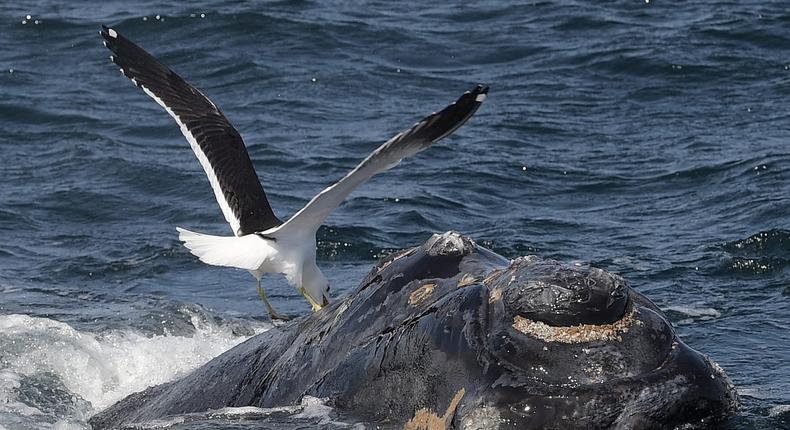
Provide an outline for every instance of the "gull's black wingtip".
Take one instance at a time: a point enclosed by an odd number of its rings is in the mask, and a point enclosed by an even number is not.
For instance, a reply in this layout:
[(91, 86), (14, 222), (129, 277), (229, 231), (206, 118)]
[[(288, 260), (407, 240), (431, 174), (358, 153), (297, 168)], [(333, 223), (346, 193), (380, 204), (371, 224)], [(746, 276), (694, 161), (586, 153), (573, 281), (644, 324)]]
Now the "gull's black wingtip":
[(456, 129), (465, 123), (478, 109), (486, 99), (489, 89), (488, 85), (478, 84), (466, 91), (455, 101), (440, 111), (432, 114), (420, 121), (411, 129), (406, 132), (402, 133), (401, 138), (407, 138), (425, 139), (426, 142), (434, 143), (453, 133)]
[(487, 95), (489, 90), (489, 85), (477, 84), (474, 88), (468, 91), (470, 95), (475, 97), (475, 102), (482, 103), (485, 99)]
[(481, 84), (477, 84), (472, 88), (463, 93), (463, 95), (452, 105), (458, 105), (465, 106), (469, 109), (472, 109), (470, 116), (479, 107), (486, 98), (489, 90), (489, 86)]

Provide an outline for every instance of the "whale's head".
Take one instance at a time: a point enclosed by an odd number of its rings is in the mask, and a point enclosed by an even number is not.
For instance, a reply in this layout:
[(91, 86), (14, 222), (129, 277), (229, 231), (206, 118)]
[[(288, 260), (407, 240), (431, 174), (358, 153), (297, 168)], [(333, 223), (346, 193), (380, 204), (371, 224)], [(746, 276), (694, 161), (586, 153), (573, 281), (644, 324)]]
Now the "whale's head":
[(494, 383), (481, 392), (478, 405), (462, 412), (460, 419), (467, 422), (495, 420), (521, 423), (532, 428), (672, 428), (683, 425), (707, 427), (731, 414), (737, 407), (737, 398), (731, 382), (717, 365), (682, 342), (659, 309), (647, 299), (628, 287), (621, 277), (597, 268), (567, 264), (530, 256), (516, 259), (488, 279), (487, 339), (485, 351), (501, 373)]
[(376, 414), (383, 410), (411, 417), (412, 423), (435, 418), (455, 428), (662, 428), (707, 426), (726, 417), (738, 407), (734, 388), (718, 365), (682, 343), (657, 306), (627, 286), (622, 277), (599, 269), (529, 256), (508, 260), (454, 232), (435, 236), (420, 247), (392, 255), (371, 272), (350, 306), (348, 319), (366, 327), (367, 341), (376, 343), (370, 366), (375, 367), (376, 380), (359, 394), (360, 398), (378, 397), (373, 416), (384, 420), (392, 417)]
[(336, 409), (385, 428), (526, 429), (690, 428), (714, 426), (738, 407), (734, 388), (716, 364), (682, 343), (657, 307), (628, 287), (620, 277), (599, 269), (530, 257), (508, 260), (454, 232), (436, 235), (421, 246), (394, 254), (378, 263), (354, 293), (311, 314), (249, 339), (178, 381), (169, 382), (132, 395), (90, 419), (94, 428), (119, 428), (121, 423), (136, 423), (186, 413), (216, 410), (226, 406), (269, 407), (298, 404), (305, 395), (324, 398)]

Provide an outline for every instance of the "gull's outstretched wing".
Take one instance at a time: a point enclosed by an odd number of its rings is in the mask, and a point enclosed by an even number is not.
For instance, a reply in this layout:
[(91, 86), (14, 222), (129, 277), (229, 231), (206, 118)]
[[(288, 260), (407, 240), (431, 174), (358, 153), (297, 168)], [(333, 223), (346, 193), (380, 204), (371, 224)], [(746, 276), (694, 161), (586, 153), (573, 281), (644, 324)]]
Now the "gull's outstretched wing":
[(403, 159), (427, 148), (453, 132), (473, 115), (484, 100), (488, 91), (488, 86), (477, 85), (476, 87), (466, 92), (455, 102), (436, 113), (430, 115), (415, 124), (410, 128), (398, 134), (383, 144), (338, 182), (319, 193), (305, 206), (283, 224), (265, 233), (275, 237), (299, 232), (314, 234), (327, 216), (358, 186), (376, 174), (395, 166)]
[(111, 28), (102, 25), (101, 35), (105, 40), (104, 45), (113, 52), (111, 60), (120, 67), (121, 72), (165, 109), (177, 122), (205, 171), (223, 214), (237, 237), (275, 227), (282, 223), (274, 214), (252, 164), (242, 138), (228, 120), (208, 98), (155, 58)]

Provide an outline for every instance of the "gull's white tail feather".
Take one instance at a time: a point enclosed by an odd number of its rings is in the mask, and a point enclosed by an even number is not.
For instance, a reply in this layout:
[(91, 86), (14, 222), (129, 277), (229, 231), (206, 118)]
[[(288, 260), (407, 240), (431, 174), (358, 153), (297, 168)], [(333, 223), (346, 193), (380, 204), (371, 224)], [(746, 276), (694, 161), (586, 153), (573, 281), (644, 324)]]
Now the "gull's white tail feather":
[(204, 263), (217, 266), (233, 267), (250, 270), (258, 270), (267, 258), (272, 254), (272, 250), (265, 240), (253, 234), (239, 237), (231, 236), (226, 237), (209, 235), (190, 231), (177, 226), (179, 238), (190, 251), (194, 255), (198, 257)]

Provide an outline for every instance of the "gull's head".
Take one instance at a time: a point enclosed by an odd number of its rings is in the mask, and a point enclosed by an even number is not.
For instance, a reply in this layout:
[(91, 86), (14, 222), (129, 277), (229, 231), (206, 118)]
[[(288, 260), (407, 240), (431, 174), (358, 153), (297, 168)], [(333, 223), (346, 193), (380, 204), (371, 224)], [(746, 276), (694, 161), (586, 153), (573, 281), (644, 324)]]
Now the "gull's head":
[(314, 312), (330, 304), (328, 299), (330, 286), (327, 279), (313, 261), (304, 265), (302, 276), (302, 288), (305, 296), (311, 304)]

